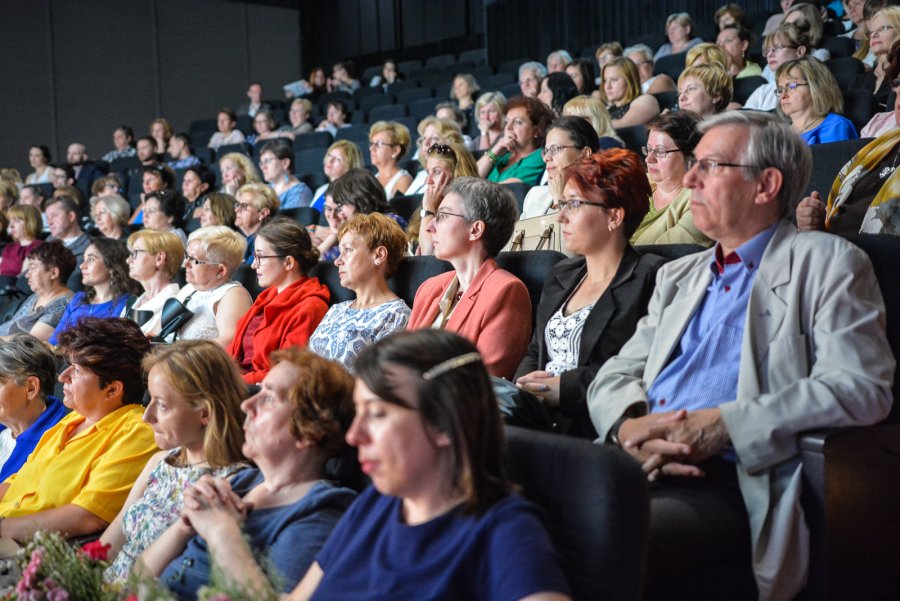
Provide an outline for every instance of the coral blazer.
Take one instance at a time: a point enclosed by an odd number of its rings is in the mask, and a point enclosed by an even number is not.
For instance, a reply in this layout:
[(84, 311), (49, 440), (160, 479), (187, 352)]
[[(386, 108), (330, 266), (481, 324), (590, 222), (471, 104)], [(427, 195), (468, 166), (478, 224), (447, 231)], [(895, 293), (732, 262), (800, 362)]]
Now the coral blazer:
[[(527, 349), (531, 334), (531, 302), (527, 288), (519, 279), (499, 267), (494, 259), (488, 259), (480, 268), (457, 305), (444, 329), (460, 334), (475, 343), (490, 374), (497, 377), (511, 378)], [(455, 270), (428, 279), (419, 288), (416, 294), (408, 325), (409, 330), (432, 327), (440, 311), (440, 301), (455, 275)]]
[(242, 375), (245, 382), (252, 384), (260, 382), (270, 369), (269, 356), (271, 352), (296, 345), (306, 345), (311, 335), (328, 310), (329, 290), (314, 277), (302, 279), (292, 284), (279, 293), (276, 287), (270, 286), (259, 295), (249, 310), (238, 322), (235, 336), (228, 348), (228, 353), (240, 363), (243, 357), (243, 344), (250, 321), (262, 312), (263, 319), (258, 329), (252, 334), (254, 351), (250, 370)]

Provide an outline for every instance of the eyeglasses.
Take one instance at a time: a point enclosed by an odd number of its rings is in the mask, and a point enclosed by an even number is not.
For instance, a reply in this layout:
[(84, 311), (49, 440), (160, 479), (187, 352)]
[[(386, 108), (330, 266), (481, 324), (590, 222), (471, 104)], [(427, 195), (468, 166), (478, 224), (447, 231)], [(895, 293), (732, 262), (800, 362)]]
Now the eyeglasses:
[(327, 216), (332, 215), (336, 213), (343, 213), (343, 205), (329, 206), (331, 205), (324, 205), (324, 214)]
[(701, 175), (705, 176), (717, 172), (719, 167), (730, 167), (754, 169), (756, 165), (742, 164), (718, 161), (713, 159), (696, 159), (694, 156), (687, 159), (687, 170), (692, 170), (694, 166), (697, 166)]
[(776, 89), (776, 94), (780, 96), (786, 91), (794, 92), (798, 87), (805, 86), (809, 87), (809, 83), (795, 82), (790, 82), (782, 86), (778, 86)]
[(697, 91), (701, 89), (701, 86), (696, 84), (692, 84), (686, 86), (678, 92), (679, 97), (687, 95)]
[(218, 264), (218, 263), (210, 261), (201, 260), (186, 253), (184, 262), (193, 264), (194, 266), (203, 265)]
[(249, 209), (253, 208), (253, 205), (248, 203), (237, 202), (234, 204), (234, 208), (236, 212), (240, 212), (249, 210)]
[(274, 163), (278, 160), (277, 159), (272, 157), (268, 157), (270, 158), (263, 159), (259, 161), (260, 166), (266, 166), (270, 164)]
[(150, 251), (143, 249), (133, 249), (129, 250), (129, 255), (132, 260), (136, 259), (139, 253), (143, 252), (149, 254)]
[(466, 217), (464, 215), (441, 210), (436, 213), (434, 220), (435, 223), (440, 223), (447, 219), (447, 218), (451, 216), (455, 216), (467, 221)]
[(370, 141), (369, 146), (370, 149), (373, 148), (392, 147), (396, 145), (394, 144), (381, 141)]
[(681, 149), (667, 149), (661, 146), (655, 147), (642, 146), (641, 150), (644, 156), (648, 158), (651, 154), (657, 159), (665, 159), (669, 154), (677, 152), (681, 152)]
[(428, 155), (435, 154), (447, 157), (455, 157), (453, 150), (449, 146), (441, 144), (433, 144), (428, 148), (427, 153)]
[(541, 154), (544, 159), (554, 157), (563, 150), (569, 148), (579, 148), (575, 145), (552, 145), (544, 147), (541, 151)]
[(789, 49), (797, 49), (797, 46), (791, 46), (779, 45), (777, 44), (772, 46), (767, 50), (763, 52), (763, 56), (767, 56), (772, 53), (776, 53), (782, 50)]
[(896, 30), (893, 26), (885, 24), (878, 28), (872, 31), (867, 33), (867, 38), (870, 39), (876, 36), (876, 35), (880, 37), (882, 35), (889, 30)]
[(254, 252), (254, 263), (261, 263), (265, 259), (274, 258), (283, 259), (285, 255), (262, 255)]
[(572, 199), (568, 200), (560, 200), (558, 203), (561, 211), (566, 210), (571, 213), (577, 213), (582, 206), (585, 205), (596, 206), (608, 210), (610, 207), (604, 203), (579, 199)]

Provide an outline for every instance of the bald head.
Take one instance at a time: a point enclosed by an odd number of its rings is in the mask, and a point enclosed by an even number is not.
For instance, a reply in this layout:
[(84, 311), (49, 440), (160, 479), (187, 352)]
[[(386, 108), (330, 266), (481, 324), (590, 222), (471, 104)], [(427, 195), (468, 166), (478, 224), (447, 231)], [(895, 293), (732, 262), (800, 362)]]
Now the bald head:
[(82, 165), (87, 159), (86, 147), (82, 144), (78, 143), (71, 143), (67, 150), (67, 162), (73, 165)]

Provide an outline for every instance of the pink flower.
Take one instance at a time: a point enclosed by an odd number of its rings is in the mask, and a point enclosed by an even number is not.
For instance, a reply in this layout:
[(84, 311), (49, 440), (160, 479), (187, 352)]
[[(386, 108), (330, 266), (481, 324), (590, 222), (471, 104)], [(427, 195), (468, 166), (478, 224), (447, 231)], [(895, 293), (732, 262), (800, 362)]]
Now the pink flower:
[(49, 588), (46, 594), (46, 601), (69, 601), (69, 596), (68, 592), (64, 589), (60, 588)]

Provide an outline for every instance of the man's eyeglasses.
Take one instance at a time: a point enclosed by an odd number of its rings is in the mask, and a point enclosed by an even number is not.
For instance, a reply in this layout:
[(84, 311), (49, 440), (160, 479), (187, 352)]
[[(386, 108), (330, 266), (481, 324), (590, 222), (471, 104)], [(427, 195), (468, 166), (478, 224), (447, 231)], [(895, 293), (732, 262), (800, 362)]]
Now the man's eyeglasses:
[(712, 159), (697, 159), (692, 157), (687, 160), (687, 169), (690, 170), (697, 166), (700, 174), (705, 176), (717, 172), (719, 168), (729, 167), (753, 169), (756, 166), (747, 164), (741, 164), (719, 161)]

